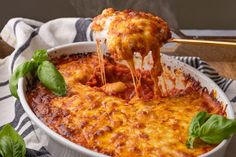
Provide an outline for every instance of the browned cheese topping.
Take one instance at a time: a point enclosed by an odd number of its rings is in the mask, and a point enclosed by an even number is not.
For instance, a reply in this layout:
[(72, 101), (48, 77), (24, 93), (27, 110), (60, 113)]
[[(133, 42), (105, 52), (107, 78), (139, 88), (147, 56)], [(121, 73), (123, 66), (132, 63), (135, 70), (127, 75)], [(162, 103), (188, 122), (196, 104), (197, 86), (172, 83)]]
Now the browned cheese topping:
[(67, 96), (63, 97), (58, 97), (42, 86), (37, 79), (28, 90), (26, 95), (33, 111), (46, 125), (59, 134), (73, 142), (92, 150), (112, 156), (117, 157), (138, 157), (142, 156), (149, 157), (171, 157), (175, 156), (184, 157), (194, 157), (209, 151), (215, 147), (215, 145), (207, 145), (194, 149), (188, 149), (185, 144), (187, 137), (189, 124), (197, 112), (202, 111), (224, 115), (224, 111), (220, 103), (215, 100), (207, 91), (203, 90), (191, 79), (186, 79), (194, 84), (180, 94), (174, 90), (169, 92), (170, 95), (156, 99), (154, 96), (153, 87), (154, 83), (150, 76), (150, 72), (139, 71), (142, 75), (141, 79), (142, 99), (137, 99), (132, 81), (132, 77), (129, 68), (121, 64), (116, 63), (113, 59), (105, 57), (103, 61), (106, 74), (106, 85), (102, 83), (98, 58), (96, 55), (88, 55), (84, 56), (78, 55), (74, 55), (66, 58), (58, 58), (53, 61), (58, 69), (65, 79), (67, 86)]

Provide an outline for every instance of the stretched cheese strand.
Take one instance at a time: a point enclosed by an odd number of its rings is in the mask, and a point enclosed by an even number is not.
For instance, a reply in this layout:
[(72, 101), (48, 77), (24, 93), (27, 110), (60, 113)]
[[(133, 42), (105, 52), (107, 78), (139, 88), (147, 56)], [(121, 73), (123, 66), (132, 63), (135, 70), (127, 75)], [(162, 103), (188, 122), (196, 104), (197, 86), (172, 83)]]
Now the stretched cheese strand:
[(140, 95), (138, 88), (137, 82), (138, 78), (137, 80), (137, 74), (135, 68), (135, 66), (133, 60), (127, 60), (128, 66), (131, 73), (133, 83), (135, 91), (137, 97), (141, 96)]
[(158, 85), (159, 79), (157, 78), (161, 75), (162, 71), (162, 67), (160, 61), (160, 47), (159, 49), (158, 47), (157, 52), (152, 52), (153, 62), (153, 66), (151, 70), (151, 76), (154, 83), (154, 97), (158, 98), (159, 97), (161, 96), (161, 92)]
[(96, 44), (97, 52), (98, 60), (99, 62), (100, 72), (102, 83), (104, 86), (106, 83), (106, 77), (105, 72), (104, 59), (104, 55), (103, 57), (104, 52), (103, 52), (104, 50), (101, 46), (101, 42), (98, 40), (96, 40)]
[(107, 36), (107, 33), (110, 23), (114, 17), (108, 17), (105, 23), (105, 29), (104, 29), (101, 31), (95, 31), (94, 34), (93, 34), (96, 41), (97, 54), (99, 61), (99, 65), (101, 73), (101, 78), (103, 86), (104, 85), (106, 84), (106, 78), (105, 71), (104, 60), (104, 56), (105, 52), (103, 48), (102, 47), (104, 43), (105, 45), (107, 38), (106, 40)]

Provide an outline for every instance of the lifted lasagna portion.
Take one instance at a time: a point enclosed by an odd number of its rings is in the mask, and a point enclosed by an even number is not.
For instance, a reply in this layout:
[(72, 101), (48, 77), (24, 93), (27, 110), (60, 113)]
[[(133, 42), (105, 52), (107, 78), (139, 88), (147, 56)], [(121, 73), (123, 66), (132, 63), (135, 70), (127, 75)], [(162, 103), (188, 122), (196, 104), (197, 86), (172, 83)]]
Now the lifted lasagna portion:
[(104, 58), (104, 66), (107, 74), (106, 77), (107, 83), (103, 86), (100, 73), (99, 62), (96, 55), (73, 55), (73, 56), (55, 59), (54, 62), (57, 68), (63, 76), (67, 84), (67, 96), (63, 97), (57, 97), (47, 89), (41, 85), (39, 81), (35, 80), (33, 84), (28, 88), (27, 95), (28, 101), (35, 114), (50, 128), (66, 138), (76, 143), (89, 149), (115, 157), (138, 157), (142, 156), (157, 157), (163, 156), (167, 157), (180, 156), (188, 157), (197, 156), (213, 149), (215, 145), (207, 145), (194, 149), (188, 149), (185, 144), (188, 133), (188, 127), (193, 117), (200, 111), (206, 111), (210, 113), (225, 115), (222, 105), (213, 98), (207, 91), (202, 89), (196, 81), (188, 77), (183, 81), (188, 87), (183, 90), (175, 90), (169, 91), (167, 95), (157, 99), (154, 98), (153, 87), (154, 82), (150, 77), (150, 72), (142, 72), (141, 78), (143, 99), (138, 99), (134, 96), (135, 92), (130, 71), (126, 66), (117, 63), (111, 58)]
[(129, 60), (133, 59), (134, 52), (140, 53), (142, 57), (145, 57), (150, 50), (154, 53), (159, 53), (159, 49), (171, 36), (171, 34), (168, 25), (164, 20), (157, 16), (155, 16), (149, 13), (139, 12), (132, 10), (116, 11), (111, 8), (104, 10), (101, 15), (95, 17), (92, 24), (92, 28), (95, 32), (96, 39), (106, 39), (108, 49), (115, 59), (125, 60)]
[[(162, 69), (160, 61), (160, 48), (171, 36), (170, 30), (167, 23), (162, 19), (149, 13), (142, 12), (138, 12), (133, 10), (115, 11), (114, 9), (111, 8), (103, 10), (102, 14), (95, 17), (92, 24), (92, 28), (95, 32), (95, 37), (98, 45), (101, 43), (105, 43), (107, 47), (109, 52), (115, 60), (122, 61), (126, 61), (130, 70), (132, 75), (136, 93), (139, 98), (140, 96), (140, 76), (138, 76), (136, 72), (136, 68), (134, 62), (134, 53), (139, 53), (141, 56), (141, 67), (143, 67), (144, 58), (151, 52), (152, 59), (153, 63), (151, 70), (151, 77), (154, 82), (154, 93), (156, 97), (159, 97), (161, 93), (158, 87), (158, 76), (160, 76), (162, 72)], [(99, 50), (100, 46), (98, 46), (98, 55), (102, 57), (103, 53)], [(101, 65), (101, 69), (103, 69), (103, 65)], [(105, 74), (101, 75), (104, 76)]]

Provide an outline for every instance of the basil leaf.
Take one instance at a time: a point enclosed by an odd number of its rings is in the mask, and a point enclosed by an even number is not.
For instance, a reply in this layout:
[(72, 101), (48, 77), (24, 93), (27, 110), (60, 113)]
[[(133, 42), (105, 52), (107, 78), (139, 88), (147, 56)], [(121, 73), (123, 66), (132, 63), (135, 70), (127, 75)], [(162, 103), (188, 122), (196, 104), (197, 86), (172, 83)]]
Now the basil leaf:
[(29, 61), (24, 63), (20, 65), (19, 65), (12, 75), (11, 75), (9, 83), (9, 86), (11, 94), (15, 97), (18, 98), (17, 90), (18, 86), (18, 82), (19, 78), (26, 76), (26, 75), (32, 71), (32, 70), (36, 68), (36, 63), (33, 61)]
[(29, 72), (34, 71), (34, 74), (36, 70), (36, 72), (38, 77), (42, 84), (50, 90), (55, 94), (61, 96), (67, 95), (66, 94), (66, 86), (64, 78), (62, 76), (57, 70), (53, 64), (48, 61), (48, 55), (46, 50), (36, 50), (33, 55), (33, 60), (31, 61), (26, 62), (20, 65), (14, 72), (10, 79), (9, 87), (12, 94), (14, 97), (18, 98), (17, 92), (18, 82), (19, 78), (22, 77), (26, 76)]
[(210, 116), (211, 115), (206, 112), (199, 112), (192, 120), (190, 125), (189, 128), (188, 134), (189, 136), (186, 144), (188, 148), (192, 148), (194, 147), (194, 143), (196, 139), (197, 136), (198, 138), (198, 133), (201, 127)]
[(48, 58), (47, 50), (36, 50), (35, 52), (34, 50), (33, 59), (38, 63), (40, 63), (49, 59)]
[(3, 157), (24, 157), (26, 153), (26, 147), (24, 141), (20, 135), (11, 127), (12, 126), (8, 124), (3, 127), (3, 128), (0, 132), (0, 155)]
[(210, 144), (218, 144), (224, 140), (225, 139), (229, 138), (232, 134), (236, 132), (236, 120), (228, 119), (225, 117), (220, 115), (214, 114), (209, 114), (205, 112), (199, 112), (193, 119), (189, 127), (188, 139), (186, 143), (186, 144), (188, 148), (193, 148), (197, 146), (198, 145), (202, 145), (205, 143), (203, 142)]
[(189, 134), (192, 135), (197, 135), (198, 130), (201, 128), (201, 127), (206, 121), (210, 116), (211, 115), (206, 112), (199, 112), (193, 119), (190, 125), (189, 130)]
[(43, 61), (39, 66), (37, 70), (37, 75), (42, 84), (50, 90), (55, 94), (59, 96), (63, 96), (66, 95), (66, 85), (65, 81), (63, 77), (56, 68), (53, 64), (48, 61)]
[(198, 133), (198, 135), (202, 141), (203, 141), (210, 144), (218, 144), (225, 139), (228, 139), (232, 134), (236, 132), (236, 120), (228, 119), (223, 116), (217, 115), (212, 115), (201, 127), (201, 128)]

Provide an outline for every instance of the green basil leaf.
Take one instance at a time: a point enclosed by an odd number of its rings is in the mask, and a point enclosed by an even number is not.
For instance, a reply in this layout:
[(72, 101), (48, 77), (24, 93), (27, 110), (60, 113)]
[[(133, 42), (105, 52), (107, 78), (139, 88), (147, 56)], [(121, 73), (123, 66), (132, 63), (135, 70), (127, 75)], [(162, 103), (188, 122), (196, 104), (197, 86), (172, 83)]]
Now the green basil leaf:
[(11, 127), (12, 126), (8, 124), (4, 126), (0, 132), (0, 155), (4, 157), (24, 157), (26, 152), (26, 147), (24, 141), (20, 135)]
[(35, 52), (34, 50), (33, 59), (38, 63), (40, 63), (49, 59), (48, 58), (47, 50), (36, 50)]
[(198, 113), (193, 119), (190, 125), (189, 130), (189, 134), (192, 135), (197, 135), (198, 130), (201, 128), (201, 127), (207, 120), (210, 116), (210, 114), (206, 112), (198, 112)]
[(190, 125), (189, 128), (188, 135), (188, 139), (186, 143), (186, 144), (188, 148), (192, 148), (194, 147), (194, 143), (198, 136), (198, 133), (201, 127), (210, 116), (211, 115), (206, 112), (199, 112), (192, 120)]
[(53, 64), (48, 61), (43, 61), (39, 66), (37, 70), (37, 75), (42, 84), (50, 90), (55, 94), (59, 96), (63, 96), (66, 95), (66, 85), (65, 81), (63, 77), (56, 68)]
[(19, 78), (23, 77), (25, 76), (33, 70), (36, 69), (37, 64), (33, 61), (29, 61), (27, 62), (26, 62), (18, 66), (12, 75), (11, 75), (9, 83), (9, 87), (12, 95), (16, 97), (17, 99), (18, 97), (17, 90), (18, 86), (18, 82)]
[(200, 131), (199, 129), (198, 135), (202, 141), (203, 141), (210, 144), (218, 144), (224, 140), (224, 139), (228, 139), (232, 134), (236, 132), (236, 120), (228, 119), (226, 117), (218, 115), (212, 115), (201, 127)]
[(224, 140), (228, 138), (233, 135), (232, 134), (236, 132), (236, 120), (228, 119), (225, 117), (220, 115), (214, 114), (209, 114), (205, 112), (199, 112), (193, 119), (189, 127), (188, 139), (186, 143), (187, 147), (189, 148), (193, 148), (199, 145), (204, 145), (205, 143), (212, 144), (218, 144)]

